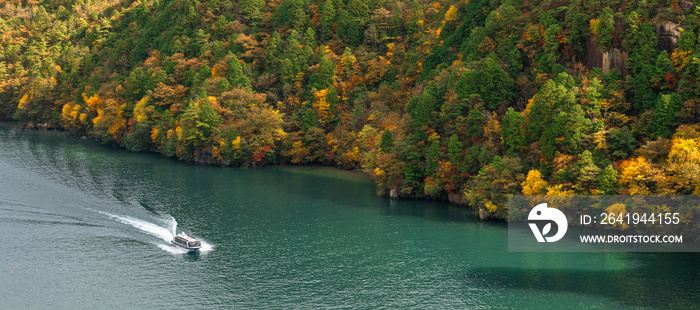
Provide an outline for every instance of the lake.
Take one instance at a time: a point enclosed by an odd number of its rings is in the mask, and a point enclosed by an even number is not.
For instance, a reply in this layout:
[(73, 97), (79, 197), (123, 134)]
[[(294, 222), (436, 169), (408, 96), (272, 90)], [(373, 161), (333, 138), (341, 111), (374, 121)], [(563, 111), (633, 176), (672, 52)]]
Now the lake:
[[(3, 253), (0, 257), (0, 309), (420, 309), (696, 309), (700, 303), (700, 253), (508, 253), (506, 223), (478, 221), (471, 210), (435, 201), (393, 200), (375, 195), (374, 184), (364, 174), (324, 167), (226, 168), (188, 164), (153, 154), (136, 153), (56, 132), (19, 130), (12, 124), (0, 124), (0, 230)], [(203, 240), (204, 249), (198, 254), (185, 253), (169, 244), (174, 232), (186, 231)]]

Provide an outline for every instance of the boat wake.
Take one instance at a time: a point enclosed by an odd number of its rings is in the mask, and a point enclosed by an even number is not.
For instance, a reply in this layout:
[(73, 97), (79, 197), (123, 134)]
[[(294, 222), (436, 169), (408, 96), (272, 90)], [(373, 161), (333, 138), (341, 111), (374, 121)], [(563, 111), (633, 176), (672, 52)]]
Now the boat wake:
[[(162, 223), (159, 224), (132, 217), (115, 215), (105, 212), (97, 211), (117, 221), (131, 226), (145, 233), (156, 237), (164, 241), (166, 243), (154, 243), (160, 248), (172, 254), (184, 254), (188, 252), (171, 244), (171, 242), (176, 233), (177, 227), (177, 221), (172, 216), (165, 214), (162, 219), (157, 220)], [(199, 239), (202, 243), (202, 247), (199, 251), (203, 253), (209, 252), (213, 250), (214, 246), (206, 241)]]
[[(186, 254), (189, 252), (188, 251), (179, 247), (175, 246), (171, 244), (156, 244), (157, 246), (163, 250), (172, 254)], [(200, 253), (207, 253), (213, 250), (213, 245), (201, 239), (199, 239), (202, 245), (202, 246), (199, 250)]]

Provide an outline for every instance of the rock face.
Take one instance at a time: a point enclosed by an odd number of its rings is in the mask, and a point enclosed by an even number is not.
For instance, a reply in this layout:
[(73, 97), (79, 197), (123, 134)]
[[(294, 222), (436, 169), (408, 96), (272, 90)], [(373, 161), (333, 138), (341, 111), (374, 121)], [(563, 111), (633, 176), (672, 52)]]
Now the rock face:
[(194, 161), (195, 163), (204, 164), (211, 164), (213, 159), (212, 157), (211, 150), (209, 149), (203, 149), (200, 154), (194, 157)]
[(690, 8), (694, 6), (694, 1), (686, 0), (682, 0), (678, 2), (680, 3), (679, 4), (682, 9), (685, 9)]
[(680, 35), (680, 31), (678, 25), (674, 23), (659, 23), (655, 24), (657, 39), (658, 37), (657, 50), (666, 50), (669, 54), (673, 52), (677, 46), (677, 42)]
[(479, 219), (481, 220), (485, 220), (489, 218), (488, 212), (483, 209), (479, 208)]
[(466, 200), (465, 202), (466, 197), (463, 191), (459, 191), (452, 193), (453, 192), (448, 193), (448, 199), (450, 203), (461, 205), (466, 205)]
[(589, 39), (585, 47), (585, 55), (584, 64), (589, 70), (593, 68), (601, 68), (605, 74), (611, 73), (612, 69), (616, 69), (623, 77), (627, 75), (627, 66), (626, 64), (628, 56), (626, 52), (623, 52), (617, 48), (613, 48), (607, 51), (601, 51), (597, 43), (594, 39)]
[[(595, 39), (589, 39), (586, 44), (585, 48), (584, 63), (587, 69), (600, 68), (607, 74), (616, 69), (621, 74), (623, 78), (628, 74), (627, 66), (626, 64), (628, 57), (627, 53), (617, 48), (613, 48), (606, 51), (601, 51)], [(655, 24), (655, 28), (657, 37), (657, 50), (662, 51), (667, 51), (669, 54), (673, 52), (677, 46), (678, 39), (680, 36), (680, 32), (678, 24), (667, 22), (669, 23), (659, 23)]]
[(390, 198), (394, 199), (398, 199), (399, 197), (398, 192), (396, 188), (392, 188), (391, 190), (390, 188), (389, 194)]

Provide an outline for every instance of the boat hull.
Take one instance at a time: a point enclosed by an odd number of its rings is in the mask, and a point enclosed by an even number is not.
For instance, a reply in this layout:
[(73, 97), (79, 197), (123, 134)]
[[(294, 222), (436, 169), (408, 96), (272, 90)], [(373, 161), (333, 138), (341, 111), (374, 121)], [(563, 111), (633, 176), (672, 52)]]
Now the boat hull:
[(196, 247), (188, 247), (181, 244), (177, 243), (173, 241), (171, 241), (172, 244), (182, 249), (186, 250), (190, 252), (194, 252), (198, 251), (201, 247), (202, 246)]

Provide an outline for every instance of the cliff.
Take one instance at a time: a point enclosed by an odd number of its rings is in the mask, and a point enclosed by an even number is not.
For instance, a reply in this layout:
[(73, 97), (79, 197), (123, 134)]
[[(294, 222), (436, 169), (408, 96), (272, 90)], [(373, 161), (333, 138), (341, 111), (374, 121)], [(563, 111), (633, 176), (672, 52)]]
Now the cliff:
[[(589, 38), (585, 46), (584, 59), (584, 64), (587, 69), (597, 68), (601, 68), (605, 74), (609, 74), (614, 68), (624, 78), (628, 73), (627, 65), (628, 53), (618, 48), (612, 48), (606, 51), (601, 50), (594, 38)], [(657, 45), (656, 47), (658, 51), (665, 51), (672, 54), (678, 45), (678, 40), (681, 34), (678, 23), (666, 22), (664, 23), (655, 23), (654, 25), (657, 38)]]
[(678, 24), (667, 22), (669, 23), (659, 23), (655, 24), (656, 32), (658, 41), (657, 46), (658, 51), (666, 50), (670, 55), (675, 49), (677, 47), (678, 39), (680, 35), (679, 25)]
[(584, 64), (589, 70), (593, 68), (601, 68), (604, 73), (608, 74), (614, 69), (624, 77), (628, 74), (627, 65), (627, 60), (628, 56), (626, 52), (624, 52), (617, 48), (613, 48), (607, 51), (602, 51), (599, 47), (595, 39), (589, 39), (585, 47), (585, 51)]

